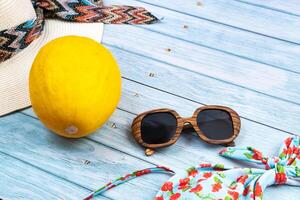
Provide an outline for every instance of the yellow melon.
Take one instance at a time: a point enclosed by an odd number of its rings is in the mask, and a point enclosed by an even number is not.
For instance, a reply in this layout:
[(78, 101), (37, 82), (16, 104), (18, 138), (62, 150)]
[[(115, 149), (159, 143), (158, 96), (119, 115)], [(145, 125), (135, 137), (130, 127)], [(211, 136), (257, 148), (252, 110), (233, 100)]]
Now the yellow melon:
[(85, 136), (93, 132), (104, 124), (114, 111), (118, 103), (121, 92), (121, 76), (117, 63), (110, 52), (101, 44), (91, 39), (77, 36), (66, 36), (53, 40), (41, 48), (34, 61), (30, 72), (29, 83), (30, 97), (33, 109), (36, 114), (45, 126), (54, 132), (62, 136), (72, 138), (77, 138)]

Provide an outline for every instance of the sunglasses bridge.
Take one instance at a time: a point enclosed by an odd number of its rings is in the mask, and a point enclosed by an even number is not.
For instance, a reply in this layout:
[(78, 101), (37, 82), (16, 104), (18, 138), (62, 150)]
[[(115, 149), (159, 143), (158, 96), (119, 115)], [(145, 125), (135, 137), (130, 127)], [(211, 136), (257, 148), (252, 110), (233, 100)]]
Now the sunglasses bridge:
[(194, 117), (190, 117), (188, 118), (181, 118), (183, 122), (183, 129), (194, 129), (193, 125)]

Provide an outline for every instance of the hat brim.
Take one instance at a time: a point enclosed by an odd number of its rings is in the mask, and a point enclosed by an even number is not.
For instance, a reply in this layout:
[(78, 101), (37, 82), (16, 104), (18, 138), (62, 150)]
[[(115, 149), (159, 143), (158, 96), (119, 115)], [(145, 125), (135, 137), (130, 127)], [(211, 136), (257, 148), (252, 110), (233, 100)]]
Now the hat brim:
[(46, 20), (45, 27), (42, 35), (19, 53), (10, 59), (0, 64), (0, 117), (11, 112), (25, 108), (31, 105), (29, 95), (28, 81), (29, 73), (31, 66), (36, 55), (41, 47), (48, 42), (56, 38), (68, 35), (75, 35), (88, 37), (97, 41), (100, 43), (102, 39), (104, 25), (101, 23), (77, 23), (67, 22), (56, 20)]

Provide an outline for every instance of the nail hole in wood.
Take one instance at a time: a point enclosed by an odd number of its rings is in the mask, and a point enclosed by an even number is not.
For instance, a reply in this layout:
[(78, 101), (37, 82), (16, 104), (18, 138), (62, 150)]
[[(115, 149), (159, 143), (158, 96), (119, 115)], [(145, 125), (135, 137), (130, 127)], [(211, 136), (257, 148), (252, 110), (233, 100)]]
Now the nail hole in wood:
[(197, 6), (202, 6), (203, 5), (199, 0), (197, 3)]
[(117, 128), (116, 124), (114, 123), (112, 123), (111, 126), (113, 128)]
[(89, 165), (91, 162), (92, 161), (86, 160), (85, 159), (83, 163), (86, 165)]
[(156, 75), (153, 73), (149, 73), (150, 78), (151, 77), (154, 77)]

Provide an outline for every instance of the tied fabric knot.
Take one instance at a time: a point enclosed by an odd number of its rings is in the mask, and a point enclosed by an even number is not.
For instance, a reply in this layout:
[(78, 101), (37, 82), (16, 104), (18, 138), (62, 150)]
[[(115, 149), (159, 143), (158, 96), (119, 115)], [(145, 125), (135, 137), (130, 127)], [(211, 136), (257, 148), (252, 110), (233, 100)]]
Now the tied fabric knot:
[(45, 18), (55, 18), (71, 22), (80, 22), (85, 23), (100, 22), (106, 24), (132, 24), (136, 25), (141, 24), (152, 24), (159, 21), (157, 18), (144, 8), (140, 7), (126, 6), (120, 6), (116, 5), (110, 6), (104, 6), (102, 0), (31, 0), (36, 13), (36, 18), (25, 22), (15, 27), (0, 31), (0, 63), (5, 61), (18, 53), (29, 45), (42, 34), (45, 22)]
[(184, 173), (178, 174), (173, 177), (162, 186), (155, 199), (156, 200), (173, 200), (196, 199), (212, 199), (235, 200), (262, 200), (264, 191), (268, 186), (286, 184), (296, 186), (300, 186), (300, 180), (299, 182), (300, 172), (299, 168), (300, 166), (300, 139), (297, 135), (286, 139), (281, 147), (277, 156), (273, 157), (264, 156), (259, 150), (251, 147), (230, 147), (223, 149), (219, 155), (229, 158), (256, 163), (265, 167), (265, 169), (255, 168), (240, 168), (221, 164), (201, 163), (200, 165), (189, 168)]
[[(259, 171), (262, 173), (255, 173), (259, 175), (253, 178), (248, 184), (253, 186), (251, 197), (253, 197), (249, 199), (255, 199), (255, 197), (260, 197), (262, 200), (262, 194), (265, 189), (269, 186), (275, 184), (279, 185), (284, 184), (292, 185), (296, 186), (300, 186), (300, 180), (299, 182), (300, 172), (300, 136), (293, 136), (285, 139), (284, 143), (280, 148), (278, 155), (270, 158), (264, 155), (259, 151), (251, 147), (229, 147), (224, 149), (220, 151), (220, 155), (225, 157), (239, 160), (252, 162), (264, 165), (266, 170), (261, 172), (259, 169), (251, 168), (250, 171)], [(250, 182), (254, 182), (251, 184)]]

